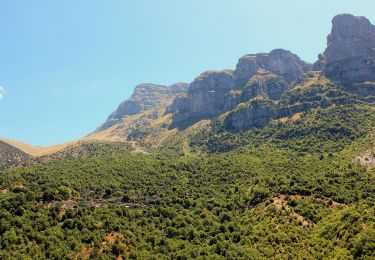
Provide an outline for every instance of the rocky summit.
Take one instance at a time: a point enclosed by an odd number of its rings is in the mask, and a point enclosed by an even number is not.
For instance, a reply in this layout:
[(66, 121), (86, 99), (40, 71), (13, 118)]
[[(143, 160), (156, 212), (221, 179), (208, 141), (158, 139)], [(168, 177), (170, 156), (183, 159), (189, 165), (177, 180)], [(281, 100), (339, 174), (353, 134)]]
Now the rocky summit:
[[(280, 97), (282, 93), (288, 89), (288, 83), (296, 79), (310, 69), (311, 65), (303, 61), (296, 55), (288, 51), (281, 49), (277, 49), (267, 53), (251, 54), (241, 57), (238, 62), (235, 70), (211, 71), (204, 72), (193, 81), (188, 90), (187, 95), (181, 96), (173, 102), (172, 106), (168, 111), (174, 113), (173, 120), (176, 125), (185, 120), (194, 120), (211, 117), (222, 113), (244, 101), (259, 95), (267, 96), (272, 99), (276, 99)], [(245, 89), (243, 94), (238, 93)]]
[(319, 58), (324, 61), (324, 74), (329, 78), (345, 83), (361, 83), (367, 81), (375, 81), (375, 26), (371, 24), (367, 18), (355, 16), (348, 14), (342, 14), (333, 18), (332, 23), (332, 29), (330, 34), (327, 38), (327, 47), (323, 55)]

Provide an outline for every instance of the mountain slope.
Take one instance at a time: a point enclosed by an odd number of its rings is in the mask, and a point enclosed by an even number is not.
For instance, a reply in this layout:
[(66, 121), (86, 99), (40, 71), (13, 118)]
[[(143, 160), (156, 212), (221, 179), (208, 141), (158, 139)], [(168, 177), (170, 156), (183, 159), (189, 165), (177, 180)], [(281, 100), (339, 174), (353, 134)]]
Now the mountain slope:
[(32, 257), (38, 259), (249, 259), (375, 259), (375, 170), (373, 166), (375, 143), (375, 97), (371, 71), (372, 27), (366, 19), (349, 15), (340, 15), (334, 19), (326, 51), (312, 67), (287, 50), (275, 50), (268, 54), (244, 55), (239, 61), (235, 70), (209, 71), (201, 74), (190, 85), (172, 93), (169, 87), (150, 85), (138, 87), (131, 99), (124, 102), (96, 132), (57, 152), (39, 157), (16, 167), (0, 169), (0, 259), (22, 259)]
[(0, 141), (0, 166), (5, 166), (19, 162), (26, 160), (31, 158), (31, 155), (28, 154), (15, 147), (8, 144), (2, 141)]
[(22, 142), (15, 140), (4, 138), (0, 138), (0, 142), (1, 141), (15, 147), (20, 150), (32, 156), (36, 157), (41, 156), (59, 151), (60, 150), (64, 149), (69, 146), (77, 142), (77, 140), (75, 140), (61, 144), (42, 147), (44, 146), (35, 146)]
[(177, 83), (170, 86), (166, 86), (151, 84), (141, 84), (136, 86), (133, 93), (131, 97), (119, 105), (118, 109), (109, 116), (106, 122), (97, 129), (96, 132), (102, 131), (107, 129), (114, 125), (122, 123), (125, 116), (130, 116), (144, 113), (145, 112), (152, 111), (152, 115), (153, 119), (159, 118), (166, 108), (166, 107), (170, 105), (174, 97), (185, 92), (189, 85), (184, 83)]
[[(358, 146), (369, 140), (357, 140), (344, 151), (334, 152), (330, 155), (302, 154), (284, 148), (280, 149), (266, 143), (256, 147), (198, 157), (159, 152), (152, 155), (137, 155), (124, 151), (78, 158), (71, 158), (38, 164), (31, 167), (4, 170), (0, 182), (0, 217), (2, 221), (0, 240), (3, 246), (0, 254), (1, 258), (19, 258), (32, 250), (38, 259), (61, 258), (67, 255), (78, 257), (83, 254), (91, 258), (119, 256), (144, 259), (173, 257), (188, 258), (305, 258), (374, 258), (373, 244), (374, 240), (373, 194), (374, 172), (350, 161)], [(18, 224), (17, 230), (11, 229), (15, 218)], [(28, 242), (37, 240), (39, 245)]]

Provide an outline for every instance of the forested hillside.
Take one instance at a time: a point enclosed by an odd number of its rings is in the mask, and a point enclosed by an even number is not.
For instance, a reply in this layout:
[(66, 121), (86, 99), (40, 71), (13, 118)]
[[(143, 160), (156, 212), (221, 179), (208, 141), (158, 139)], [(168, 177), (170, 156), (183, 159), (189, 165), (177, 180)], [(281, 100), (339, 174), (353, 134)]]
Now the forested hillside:
[(0, 165), (0, 259), (297, 259), (375, 259), (375, 28), (366, 18), (349, 15), (337, 15), (334, 19), (326, 50), (315, 64), (307, 63), (291, 52), (279, 49), (267, 53), (249, 54), (240, 58), (235, 70), (209, 71), (202, 73), (190, 84), (179, 83), (169, 87), (145, 83), (137, 87), (132, 97), (122, 103), (94, 133), (51, 152), (32, 157), (15, 148), (4, 143), (0, 155), (13, 163)]
[[(230, 258), (325, 258), (342, 257), (369, 258), (374, 257), (374, 197), (375, 171), (352, 161), (353, 157), (372, 147), (375, 143), (374, 135), (366, 135), (353, 142), (346, 136), (339, 152), (312, 152), (310, 145), (301, 143), (297, 149), (288, 149), (288, 141), (275, 143), (261, 142), (230, 152), (209, 155), (205, 157), (181, 156), (175, 151), (167, 150), (147, 155), (136, 154), (125, 150), (109, 155), (104, 151), (92, 156), (57, 160), (38, 164), (31, 167), (20, 167), (1, 171), (1, 258), (33, 257), (37, 259), (50, 258), (109, 257), (140, 258), (203, 258), (212, 256)], [(319, 134), (310, 134), (318, 142), (314, 145), (323, 147), (328, 143), (319, 140)], [(301, 154), (300, 150), (305, 147), (307, 152)]]

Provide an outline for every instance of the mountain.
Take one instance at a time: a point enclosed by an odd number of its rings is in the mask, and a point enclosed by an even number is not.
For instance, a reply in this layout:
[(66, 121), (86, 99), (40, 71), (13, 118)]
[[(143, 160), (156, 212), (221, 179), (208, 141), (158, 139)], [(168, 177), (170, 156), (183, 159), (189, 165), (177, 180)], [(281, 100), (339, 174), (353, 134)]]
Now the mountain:
[[(334, 17), (326, 49), (314, 64), (309, 64), (288, 50), (278, 49), (269, 52), (241, 56), (234, 70), (206, 71), (199, 75), (189, 84), (180, 83), (170, 86), (143, 84), (136, 87), (132, 96), (121, 104), (96, 131), (80, 139), (53, 147), (35, 147), (9, 140), (0, 141), (0, 155), (15, 162), (0, 169), (0, 259), (234, 259), (375, 259), (375, 253), (375, 167), (375, 83), (373, 71), (374, 27), (366, 18), (346, 14)], [(25, 150), (34, 156), (26, 155)]]
[[(131, 97), (120, 104), (115, 112), (109, 115), (106, 121), (88, 136), (64, 144), (48, 147), (35, 147), (11, 140), (2, 139), (7, 143), (34, 157), (38, 157), (56, 153), (82, 142), (124, 142), (132, 145), (136, 151), (144, 153), (151, 148), (155, 149), (174, 146), (183, 147), (183, 151), (190, 153), (190, 150), (210, 150), (211, 148), (193, 145), (199, 138), (230, 133), (253, 131), (264, 131), (275, 123), (288, 123), (290, 118), (303, 118), (296, 121), (302, 123), (304, 117), (315, 109), (331, 109), (338, 106), (361, 105), (373, 106), (375, 95), (375, 88), (373, 68), (375, 29), (368, 19), (347, 14), (342, 14), (333, 18), (331, 32), (327, 39), (327, 47), (323, 54), (319, 54), (319, 60), (313, 64), (302, 61), (295, 53), (282, 49), (276, 49), (268, 53), (248, 54), (240, 57), (234, 70), (210, 71), (203, 72), (189, 84), (182, 83), (166, 86), (147, 83), (136, 86)], [(238, 147), (233, 142), (232, 147)]]
[[(356, 104), (374, 104), (375, 86), (372, 70), (372, 60), (374, 56), (374, 26), (365, 18), (346, 14), (334, 17), (332, 24), (332, 31), (328, 37), (326, 50), (313, 65), (303, 61), (296, 55), (287, 50), (277, 49), (268, 53), (248, 54), (240, 58), (236, 66), (235, 70), (207, 71), (200, 75), (189, 84), (185, 84), (183, 90), (167, 96), (168, 102), (155, 101), (153, 106), (143, 104), (142, 100), (159, 100), (155, 98), (149, 98), (148, 95), (154, 96), (154, 90), (140, 91), (136, 88), (132, 97), (120, 105), (118, 110), (109, 116), (108, 120), (103, 126), (99, 127), (93, 136), (100, 136), (117, 140), (127, 140), (145, 147), (169, 145), (179, 140), (183, 144), (191, 136), (192, 132), (207, 131), (207, 121), (219, 120), (227, 131), (246, 131), (252, 128), (263, 128), (273, 121), (282, 121), (297, 114), (302, 114), (317, 108), (329, 108), (335, 105)], [(149, 85), (141, 85), (141, 90), (145, 87)], [(108, 132), (108, 126), (113, 127)], [(195, 130), (189, 130), (190, 126)]]

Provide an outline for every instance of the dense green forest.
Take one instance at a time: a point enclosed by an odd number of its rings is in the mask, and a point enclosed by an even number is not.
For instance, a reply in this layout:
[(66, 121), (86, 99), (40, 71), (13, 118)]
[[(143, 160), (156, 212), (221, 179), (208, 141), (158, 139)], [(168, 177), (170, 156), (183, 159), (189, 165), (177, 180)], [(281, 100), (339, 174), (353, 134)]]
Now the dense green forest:
[(375, 170), (354, 162), (353, 158), (374, 147), (375, 143), (373, 132), (375, 121), (375, 110), (367, 105), (347, 105), (313, 109), (301, 116), (299, 120), (284, 122), (273, 122), (263, 129), (252, 129), (246, 132), (230, 132), (222, 130), (222, 122), (216, 120), (209, 129), (198, 133), (188, 141), (193, 152), (187, 155), (177, 146), (172, 146), (145, 154), (134, 153), (129, 145), (110, 150), (108, 145), (90, 145), (74, 156), (60, 156), (32, 163), (23, 163), (0, 171), (0, 259), (77, 259), (89, 257), (103, 259), (127, 258), (132, 259), (236, 259), (240, 258), (253, 259), (371, 259), (375, 257), (375, 196)]

